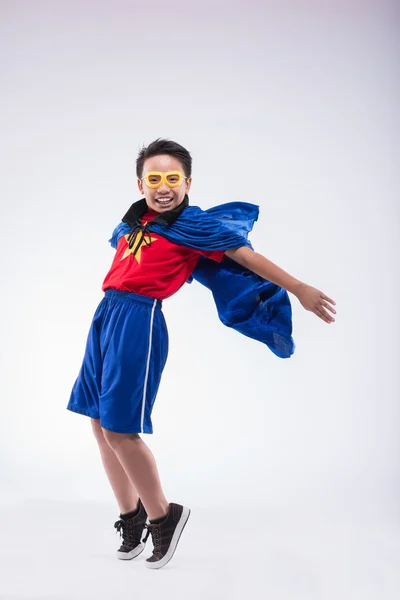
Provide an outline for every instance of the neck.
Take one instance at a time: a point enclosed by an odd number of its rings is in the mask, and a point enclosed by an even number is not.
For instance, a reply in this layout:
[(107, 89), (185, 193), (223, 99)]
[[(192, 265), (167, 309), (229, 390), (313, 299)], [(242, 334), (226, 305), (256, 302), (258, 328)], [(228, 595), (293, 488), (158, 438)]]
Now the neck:
[[(154, 209), (149, 208), (144, 197), (142, 199), (132, 204), (127, 212), (121, 220), (126, 223), (131, 227), (134, 227), (143, 216), (147, 212)], [(165, 225), (169, 225), (173, 223), (185, 209), (189, 204), (189, 198), (187, 193), (180, 205), (175, 209), (161, 213), (157, 213), (154, 211), (157, 215), (152, 221)]]

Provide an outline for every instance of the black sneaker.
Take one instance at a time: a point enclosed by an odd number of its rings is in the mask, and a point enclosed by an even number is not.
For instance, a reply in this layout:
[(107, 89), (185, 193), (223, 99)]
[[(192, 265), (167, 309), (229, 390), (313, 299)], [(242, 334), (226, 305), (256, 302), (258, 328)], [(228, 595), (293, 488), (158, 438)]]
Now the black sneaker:
[(120, 533), (123, 541), (121, 546), (116, 553), (118, 558), (124, 560), (129, 560), (138, 556), (145, 548), (145, 540), (141, 540), (142, 535), (147, 517), (147, 513), (140, 499), (139, 500), (139, 512), (135, 516), (128, 519), (121, 518), (115, 522), (116, 533)]
[(170, 503), (168, 513), (162, 522), (153, 524), (149, 523), (144, 525), (148, 530), (143, 542), (146, 542), (151, 532), (154, 549), (151, 557), (146, 559), (145, 563), (148, 568), (156, 569), (164, 566), (170, 561), (173, 556), (182, 532), (190, 515), (190, 509), (175, 503)]

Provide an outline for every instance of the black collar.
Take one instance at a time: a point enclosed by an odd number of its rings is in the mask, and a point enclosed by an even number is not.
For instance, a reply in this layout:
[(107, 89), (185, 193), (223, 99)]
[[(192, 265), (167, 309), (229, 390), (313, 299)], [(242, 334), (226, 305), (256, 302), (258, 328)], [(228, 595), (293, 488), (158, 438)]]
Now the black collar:
[[(132, 204), (127, 212), (122, 219), (122, 221), (132, 227), (141, 225), (141, 217), (149, 211), (149, 208), (144, 197), (142, 199)], [(151, 223), (158, 223), (164, 225), (169, 225), (173, 223), (189, 204), (189, 198), (186, 193), (184, 198), (180, 205), (176, 209), (162, 213), (158, 216), (151, 220)]]

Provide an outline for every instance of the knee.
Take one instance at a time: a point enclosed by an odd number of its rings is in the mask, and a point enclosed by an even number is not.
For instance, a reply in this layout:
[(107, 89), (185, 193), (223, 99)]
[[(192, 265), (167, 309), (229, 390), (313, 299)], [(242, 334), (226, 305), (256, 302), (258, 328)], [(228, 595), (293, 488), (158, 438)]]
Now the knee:
[(137, 442), (141, 442), (141, 437), (137, 434), (124, 434), (118, 433), (102, 428), (102, 435), (107, 444), (114, 450), (117, 450), (122, 443), (127, 439)]

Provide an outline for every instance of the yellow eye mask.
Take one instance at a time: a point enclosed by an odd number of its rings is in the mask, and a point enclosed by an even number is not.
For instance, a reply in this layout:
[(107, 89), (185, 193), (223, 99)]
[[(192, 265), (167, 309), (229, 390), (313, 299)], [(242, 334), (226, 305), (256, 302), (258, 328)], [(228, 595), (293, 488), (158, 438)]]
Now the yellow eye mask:
[(184, 179), (188, 179), (179, 171), (174, 171), (164, 172), (150, 171), (142, 178), (150, 188), (159, 188), (163, 181), (168, 187), (172, 188), (179, 187), (182, 183)]

